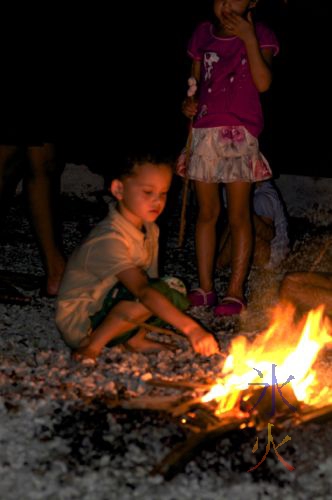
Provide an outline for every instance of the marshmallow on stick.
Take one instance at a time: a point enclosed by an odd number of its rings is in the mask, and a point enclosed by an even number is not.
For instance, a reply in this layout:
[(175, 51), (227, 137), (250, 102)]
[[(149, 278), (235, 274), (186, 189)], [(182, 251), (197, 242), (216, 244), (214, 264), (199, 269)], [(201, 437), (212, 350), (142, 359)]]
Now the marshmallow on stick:
[(194, 77), (190, 77), (188, 80), (188, 85), (189, 87), (187, 92), (187, 96), (189, 97), (193, 97), (195, 94), (197, 90), (197, 82), (195, 78)]

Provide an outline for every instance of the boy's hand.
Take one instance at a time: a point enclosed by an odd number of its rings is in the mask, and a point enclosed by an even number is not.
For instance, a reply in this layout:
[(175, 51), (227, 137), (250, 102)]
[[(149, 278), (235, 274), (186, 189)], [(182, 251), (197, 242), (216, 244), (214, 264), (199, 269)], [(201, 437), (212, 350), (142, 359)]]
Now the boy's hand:
[(182, 108), (181, 108), (183, 113), (187, 118), (191, 119), (197, 114), (198, 108), (198, 102), (194, 99), (191, 97), (187, 97), (182, 103)]
[(202, 355), (209, 356), (220, 352), (219, 347), (213, 335), (202, 328), (197, 326), (197, 329), (193, 330), (188, 336), (194, 350)]

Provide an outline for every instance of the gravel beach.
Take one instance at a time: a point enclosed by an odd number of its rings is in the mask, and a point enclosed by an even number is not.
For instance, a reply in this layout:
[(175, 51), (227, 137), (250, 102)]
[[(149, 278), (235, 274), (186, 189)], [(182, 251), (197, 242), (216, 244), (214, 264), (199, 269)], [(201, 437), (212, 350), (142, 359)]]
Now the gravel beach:
[[(39, 287), (32, 279), (21, 291), (32, 299), (29, 305), (0, 304), (0, 496), (2, 500), (132, 499), (195, 500), (252, 498), (257, 499), (324, 499), (330, 497), (332, 486), (332, 420), (321, 423), (317, 422), (285, 429), (273, 436), (278, 444), (288, 434), (292, 439), (278, 450), (296, 469), (290, 473), (271, 450), (258, 470), (248, 473), (264, 453), (267, 441), (267, 429), (258, 434), (260, 446), (256, 455), (252, 451), (257, 435), (253, 429), (247, 429), (229, 434), (200, 451), (173, 479), (167, 481), (160, 475), (150, 475), (151, 471), (184, 436), (177, 422), (161, 412), (127, 411), (112, 408), (109, 402), (117, 399), (149, 396), (162, 397), (177, 394), (176, 389), (152, 386), (148, 382), (152, 378), (201, 383), (218, 377), (224, 358), (218, 354), (208, 359), (193, 353), (184, 339), (169, 337), (177, 351), (146, 355), (124, 352), (119, 348), (105, 349), (95, 367), (83, 366), (74, 363), (54, 324), (54, 300), (39, 296)], [(313, 219), (311, 206), (310, 218), (304, 213), (290, 221), (293, 252), (280, 269), (272, 272), (252, 268), (248, 282), (249, 309), (239, 317), (216, 319), (206, 308), (193, 308), (190, 312), (215, 333), (222, 350), (226, 352), (231, 339), (240, 332), (251, 339), (268, 326), (271, 308), (278, 302), (278, 287), (285, 272), (308, 270), (324, 247), (324, 255), (315, 270), (332, 272), (332, 252), (330, 224), (318, 224), (324, 217)], [(103, 189), (103, 179), (83, 165), (67, 165), (64, 175), (62, 201), (64, 243), (67, 256), (106, 212), (109, 199)], [(22, 196), (18, 191), (9, 213), (0, 242), (0, 269), (31, 274), (37, 278), (43, 275), (38, 252), (25, 212)], [(186, 241), (183, 249), (177, 248), (179, 202), (170, 217), (165, 258), (165, 273), (185, 278), (188, 285), (196, 285), (192, 210), (188, 216)], [(331, 386), (332, 350), (320, 354), (317, 364), (326, 384)], [(217, 273), (216, 288), (222, 297), (229, 275), (229, 268)]]

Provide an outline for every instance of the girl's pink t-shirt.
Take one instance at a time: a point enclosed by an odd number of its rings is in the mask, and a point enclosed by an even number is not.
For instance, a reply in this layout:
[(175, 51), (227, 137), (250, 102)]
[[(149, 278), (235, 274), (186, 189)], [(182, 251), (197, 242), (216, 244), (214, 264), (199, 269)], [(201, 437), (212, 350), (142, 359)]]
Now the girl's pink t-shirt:
[[(201, 73), (199, 87), (199, 108), (193, 124), (194, 128), (205, 128), (234, 125), (244, 125), (253, 136), (258, 137), (263, 127), (263, 115), (258, 91), (254, 84), (251, 75), (245, 45), (239, 37), (219, 37), (214, 35), (212, 22), (203, 22), (197, 28), (188, 44), (188, 53), (191, 58), (201, 62)], [(279, 45), (275, 34), (265, 25), (258, 22), (255, 26), (257, 38), (261, 49), (270, 48), (275, 56), (279, 51)]]

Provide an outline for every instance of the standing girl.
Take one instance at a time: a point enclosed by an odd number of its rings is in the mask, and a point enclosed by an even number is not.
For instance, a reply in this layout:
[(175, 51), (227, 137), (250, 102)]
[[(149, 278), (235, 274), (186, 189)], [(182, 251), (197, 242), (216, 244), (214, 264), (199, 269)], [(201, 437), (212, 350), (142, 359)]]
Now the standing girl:
[(271, 68), (272, 56), (277, 54), (279, 49), (275, 35), (262, 23), (254, 24), (251, 11), (257, 4), (257, 0), (213, 0), (214, 21), (200, 23), (189, 42), (188, 53), (193, 60), (192, 75), (198, 83), (198, 98), (186, 97), (182, 109), (186, 117), (193, 119), (192, 138), (189, 163), (187, 172), (188, 178), (194, 180), (199, 209), (195, 236), (199, 281), (199, 288), (192, 290), (189, 297), (192, 304), (214, 306), (217, 302), (217, 296), (214, 289), (213, 276), (216, 245), (216, 225), (220, 212), (219, 182), (226, 184), (232, 250), (231, 267), (231, 278), (226, 295), (215, 309), (215, 315), (239, 314), (245, 306), (244, 285), (252, 250), (252, 231), (250, 211), (250, 200), (251, 184), (271, 177), (271, 170), (267, 161), (260, 152), (257, 138), (263, 129), (263, 118), (259, 94), (269, 89), (272, 79)]

